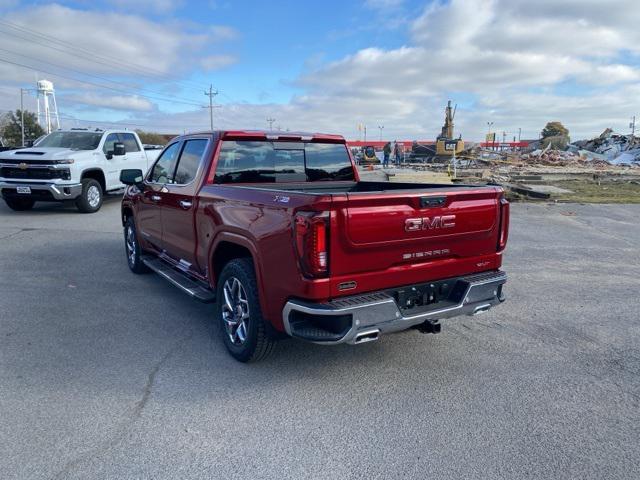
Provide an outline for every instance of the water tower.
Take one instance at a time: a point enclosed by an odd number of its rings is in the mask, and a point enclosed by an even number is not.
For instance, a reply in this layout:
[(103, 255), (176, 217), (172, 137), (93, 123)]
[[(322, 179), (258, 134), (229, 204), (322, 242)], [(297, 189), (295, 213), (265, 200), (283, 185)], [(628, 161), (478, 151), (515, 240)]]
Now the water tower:
[(59, 118), (53, 83), (47, 80), (39, 80), (37, 83), (37, 112), (39, 121), (45, 130), (47, 134), (52, 132), (52, 130), (60, 128)]

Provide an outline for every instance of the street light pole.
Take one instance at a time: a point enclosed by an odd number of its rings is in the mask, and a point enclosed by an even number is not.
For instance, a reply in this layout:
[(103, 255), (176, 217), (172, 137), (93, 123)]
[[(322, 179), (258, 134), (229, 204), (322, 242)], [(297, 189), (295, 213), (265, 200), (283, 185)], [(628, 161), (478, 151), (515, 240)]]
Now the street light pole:
[(380, 131), (380, 141), (382, 141), (382, 134), (384, 127), (385, 126), (378, 126), (378, 127)]

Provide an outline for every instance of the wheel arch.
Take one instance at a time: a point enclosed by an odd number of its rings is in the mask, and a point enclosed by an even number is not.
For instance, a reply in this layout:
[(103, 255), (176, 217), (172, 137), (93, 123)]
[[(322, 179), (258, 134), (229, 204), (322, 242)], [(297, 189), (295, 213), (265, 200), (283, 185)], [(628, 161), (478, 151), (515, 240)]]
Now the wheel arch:
[(128, 219), (134, 217), (133, 207), (131, 205), (127, 204), (123, 204), (121, 208), (121, 216), (122, 226), (124, 227)]
[(94, 179), (100, 183), (103, 193), (106, 192), (106, 178), (104, 173), (102, 169), (98, 168), (90, 168), (92, 169), (87, 169), (82, 172), (81, 176), (81, 180), (89, 178)]
[(267, 312), (264, 288), (262, 266), (258, 260), (259, 256), (255, 244), (245, 237), (231, 232), (222, 232), (216, 238), (211, 247), (209, 257), (209, 282), (212, 288), (217, 287), (217, 280), (225, 264), (236, 258), (250, 258), (253, 264), (257, 282), (260, 304), (263, 312)]

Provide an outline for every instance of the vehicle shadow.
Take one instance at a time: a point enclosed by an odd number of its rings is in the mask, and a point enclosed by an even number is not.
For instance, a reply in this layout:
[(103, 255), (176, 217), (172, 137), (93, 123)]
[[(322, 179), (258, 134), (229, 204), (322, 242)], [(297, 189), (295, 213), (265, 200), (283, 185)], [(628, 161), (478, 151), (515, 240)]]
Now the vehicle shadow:
[[(9, 260), (25, 250), (31, 252), (29, 265), (12, 260), (6, 265), (8, 278), (20, 278), (13, 282), (3, 309), (10, 320), (4, 329), (20, 331), (20, 335), (6, 338), (5, 354), (14, 376), (27, 379), (53, 391), (116, 390), (121, 394), (138, 394), (151, 376), (155, 382), (162, 378), (162, 387), (190, 399), (237, 392), (270, 391), (303, 379), (317, 379), (331, 384), (373, 381), (368, 372), (398, 370), (416, 372), (444, 362), (441, 349), (430, 349), (438, 342), (434, 335), (422, 335), (414, 331), (384, 336), (378, 341), (356, 346), (343, 345), (323, 346), (290, 339), (280, 341), (273, 355), (259, 363), (245, 364), (235, 361), (226, 351), (215, 315), (215, 305), (198, 303), (155, 274), (135, 275), (127, 267), (122, 241), (119, 237), (91, 232), (75, 232), (72, 239), (62, 230), (47, 238), (40, 239), (38, 232), (27, 232), (16, 247), (11, 246), (5, 254)], [(41, 275), (54, 264), (61, 265), (56, 275)], [(28, 309), (23, 309), (28, 289), (35, 289), (40, 295), (28, 297)], [(48, 318), (47, 323), (42, 326), (41, 318)]]
[[(15, 215), (23, 215), (55, 213), (66, 214), (73, 213), (77, 214), (79, 213), (73, 200), (67, 200), (69, 201), (57, 202), (36, 202), (34, 206), (31, 210), (23, 211), (13, 211), (6, 205), (4, 201), (0, 201), (0, 212)], [(122, 194), (108, 194), (103, 197), (103, 208), (120, 202), (122, 199)]]

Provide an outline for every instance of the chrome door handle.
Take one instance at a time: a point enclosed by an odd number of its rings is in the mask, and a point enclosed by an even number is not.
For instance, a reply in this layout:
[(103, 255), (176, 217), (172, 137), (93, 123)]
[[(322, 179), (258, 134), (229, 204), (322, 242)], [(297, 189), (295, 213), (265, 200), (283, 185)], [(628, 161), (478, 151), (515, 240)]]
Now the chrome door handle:
[(162, 197), (158, 195), (151, 195), (150, 199), (155, 202), (156, 202), (160, 201)]
[(179, 205), (184, 209), (188, 209), (192, 206), (192, 202), (189, 200), (181, 200), (180, 202), (179, 200)]

